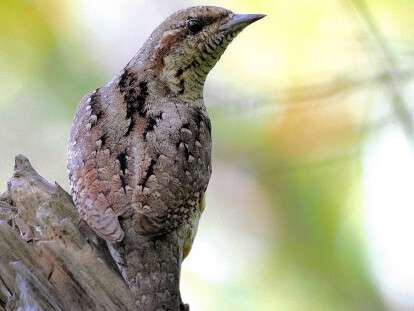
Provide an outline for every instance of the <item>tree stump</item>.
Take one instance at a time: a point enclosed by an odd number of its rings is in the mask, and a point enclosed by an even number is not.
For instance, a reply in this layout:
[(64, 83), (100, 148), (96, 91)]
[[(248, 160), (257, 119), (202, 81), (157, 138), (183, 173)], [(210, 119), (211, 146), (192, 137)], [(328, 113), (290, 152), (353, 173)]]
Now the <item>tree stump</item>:
[(104, 241), (100, 239), (85, 225), (80, 222), (70, 195), (57, 184), (50, 183), (35, 171), (26, 157), (20, 155), (15, 158), (14, 174), (7, 184), (7, 191), (0, 195), (0, 311), (9, 310), (29, 311), (46, 310), (136, 310), (131, 293), (114, 265)]

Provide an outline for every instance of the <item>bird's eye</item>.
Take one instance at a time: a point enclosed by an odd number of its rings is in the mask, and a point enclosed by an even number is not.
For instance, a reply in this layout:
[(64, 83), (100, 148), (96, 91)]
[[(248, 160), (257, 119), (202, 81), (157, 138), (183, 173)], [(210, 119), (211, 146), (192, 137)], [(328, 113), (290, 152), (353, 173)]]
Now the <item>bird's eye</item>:
[(200, 32), (202, 30), (203, 26), (203, 23), (198, 19), (192, 18), (190, 19), (189, 19), (187, 23), (187, 27), (190, 32), (194, 34)]

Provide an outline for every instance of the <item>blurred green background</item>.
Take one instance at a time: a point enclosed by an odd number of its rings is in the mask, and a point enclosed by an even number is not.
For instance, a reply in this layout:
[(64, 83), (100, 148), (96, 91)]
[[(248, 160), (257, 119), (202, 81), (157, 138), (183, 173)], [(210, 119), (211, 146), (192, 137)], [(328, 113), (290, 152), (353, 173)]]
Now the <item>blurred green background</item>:
[(66, 164), (66, 142), (74, 111), (82, 95), (111, 79), (134, 54), (153, 29), (166, 17), (177, 9), (193, 5), (206, 4), (223, 6), (237, 12), (266, 13), (267, 17), (244, 31), (234, 42), (209, 76), (205, 90), (205, 100), (212, 119), (214, 144), (214, 171), (207, 198), (207, 206), (192, 253), (184, 264), (182, 287), (184, 299), (196, 310), (414, 310), (414, 252), (413, 241), (414, 130), (411, 114), (414, 91), (414, 2), (409, 0), (385, 1), (296, 0), (286, 1), (231, 1), (67, 0), (0, 0), (0, 180), (4, 184), (11, 174), (14, 154), (24, 153), (45, 178), (55, 180), (67, 189)]

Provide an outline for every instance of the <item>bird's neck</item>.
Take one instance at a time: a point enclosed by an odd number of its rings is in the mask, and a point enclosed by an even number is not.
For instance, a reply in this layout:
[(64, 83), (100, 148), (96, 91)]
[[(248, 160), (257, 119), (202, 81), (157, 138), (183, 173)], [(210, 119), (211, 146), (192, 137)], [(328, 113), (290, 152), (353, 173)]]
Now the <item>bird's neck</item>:
[(160, 80), (167, 85), (167, 86), (176, 97), (181, 98), (187, 101), (195, 102), (203, 100), (203, 96), (204, 84), (209, 70), (203, 67), (201, 61), (189, 59), (183, 59), (177, 60), (171, 56), (166, 56), (163, 61), (164, 65), (162, 70), (160, 73)]
[(206, 78), (212, 66), (210, 62), (206, 62), (205, 56), (195, 57), (190, 55), (179, 57), (175, 55), (166, 55), (161, 48), (156, 48), (159, 46), (153, 46), (152, 42), (147, 42), (126, 67), (133, 72), (139, 72), (153, 82), (153, 87), (158, 90), (165, 89), (162, 93), (171, 95), (183, 101), (202, 104), (203, 100), (203, 91)]

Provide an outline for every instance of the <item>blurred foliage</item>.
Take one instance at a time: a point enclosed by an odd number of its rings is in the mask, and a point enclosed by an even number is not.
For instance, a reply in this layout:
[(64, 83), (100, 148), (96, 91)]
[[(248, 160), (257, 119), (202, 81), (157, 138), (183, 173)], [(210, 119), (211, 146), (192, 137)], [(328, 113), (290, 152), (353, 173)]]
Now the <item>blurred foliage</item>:
[[(47, 90), (47, 95), (56, 97), (56, 104), (62, 106), (72, 106), (78, 99), (79, 90), (89, 90), (95, 86), (100, 76), (99, 68), (93, 67), (89, 58), (83, 51), (79, 43), (74, 42), (64, 22), (65, 16), (63, 3), (52, 1), (29, 1), (1, 0), (0, 5), (0, 42), (2, 42), (0, 49), (0, 62), (2, 69), (2, 77), (0, 76), (3, 92), (8, 90), (15, 91), (19, 88), (28, 88), (32, 90), (44, 92), (43, 88)], [(6, 104), (3, 100), (0, 104)]]
[[(108, 80), (114, 73), (111, 66), (99, 65), (116, 60), (99, 59), (100, 55), (91, 50), (106, 49), (109, 54), (120, 51), (122, 37), (98, 33), (97, 16), (105, 16), (104, 23), (126, 31), (136, 31), (137, 41), (142, 41), (153, 29), (138, 29), (137, 24), (147, 8), (176, 8), (197, 4), (212, 4), (224, 6), (240, 12), (262, 12), (268, 14), (267, 18), (248, 29), (236, 39), (209, 78), (205, 92), (214, 129), (214, 159), (220, 170), (216, 171), (209, 195), (208, 205), (193, 252), (184, 268), (186, 299), (198, 310), (381, 310), (387, 308), (372, 274), (361, 215), (363, 190), (361, 184), (363, 143), (372, 121), (370, 114), (377, 101), (377, 96), (387, 80), (375, 81), (374, 76), (383, 74), (383, 63), (351, 1), (304, 0), (288, 1), (176, 1), (167, 3), (162, 1), (109, 1), (1, 0), (0, 6), (0, 178), (5, 181), (11, 171), (12, 156), (20, 151), (29, 156), (39, 171), (65, 185), (66, 138), (75, 106), (83, 94)], [(403, 68), (409, 68), (412, 46), (414, 2), (408, 1), (376, 1), (368, 1), (372, 12)], [(220, 268), (203, 259), (203, 246), (211, 256), (220, 258), (220, 267), (236, 270), (217, 281), (203, 276), (202, 270), (214, 272)], [(261, 203), (254, 206), (235, 200), (225, 200), (223, 196), (226, 191), (237, 194), (237, 189), (246, 189)], [(317, 91), (333, 80), (333, 88), (323, 96)], [(227, 169), (233, 170), (236, 177), (224, 182)], [(151, 21), (161, 21), (165, 14), (150, 16)], [(111, 18), (111, 9), (124, 18)], [(242, 183), (241, 176), (247, 176), (251, 183)], [(366, 82), (346, 85), (353, 79)]]

